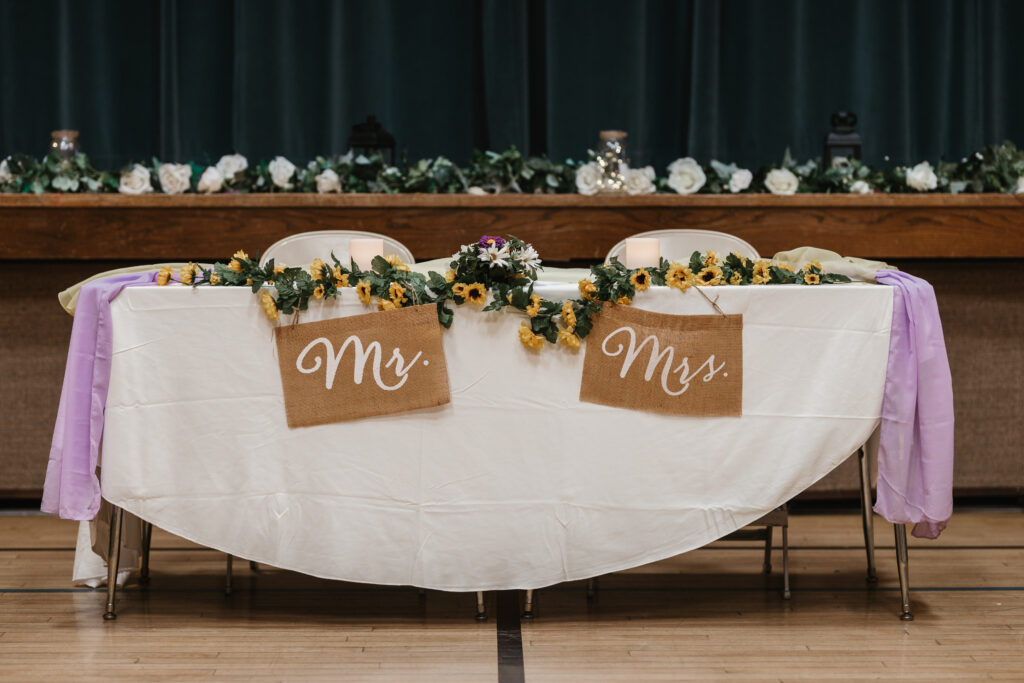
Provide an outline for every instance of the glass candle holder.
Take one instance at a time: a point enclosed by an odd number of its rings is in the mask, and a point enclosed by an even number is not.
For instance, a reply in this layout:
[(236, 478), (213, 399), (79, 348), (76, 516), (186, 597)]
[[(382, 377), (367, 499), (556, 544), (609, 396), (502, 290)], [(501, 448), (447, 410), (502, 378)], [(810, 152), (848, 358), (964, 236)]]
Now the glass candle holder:
[(599, 191), (606, 193), (621, 193), (626, 191), (625, 184), (624, 170), (628, 163), (625, 142), (627, 135), (626, 131), (614, 130), (600, 131), (600, 140), (597, 152), (596, 161), (602, 173), (602, 183)]
[(55, 130), (51, 132), (51, 136), (50, 151), (57, 153), (62, 160), (67, 160), (72, 158), (80, 151), (78, 142), (79, 130)]

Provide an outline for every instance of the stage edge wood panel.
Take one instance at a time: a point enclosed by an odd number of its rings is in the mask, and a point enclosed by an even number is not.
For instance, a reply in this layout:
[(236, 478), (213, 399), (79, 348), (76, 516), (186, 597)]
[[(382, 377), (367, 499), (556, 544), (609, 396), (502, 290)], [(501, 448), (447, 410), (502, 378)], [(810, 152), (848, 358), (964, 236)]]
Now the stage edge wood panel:
[(310, 230), (355, 229), (385, 233), (405, 243), (419, 260), (443, 257), (482, 234), (513, 234), (534, 244), (546, 260), (556, 262), (601, 258), (618, 241), (639, 231), (669, 228), (699, 228), (730, 232), (752, 243), (764, 255), (808, 244), (850, 255), (891, 258), (1024, 258), (1024, 196), (1006, 195), (737, 195), (582, 196), (578, 195), (322, 195), (310, 194), (162, 195), (43, 195), (0, 195), (0, 260), (115, 259), (147, 261), (225, 258), (240, 247), (254, 254), (284, 236)]

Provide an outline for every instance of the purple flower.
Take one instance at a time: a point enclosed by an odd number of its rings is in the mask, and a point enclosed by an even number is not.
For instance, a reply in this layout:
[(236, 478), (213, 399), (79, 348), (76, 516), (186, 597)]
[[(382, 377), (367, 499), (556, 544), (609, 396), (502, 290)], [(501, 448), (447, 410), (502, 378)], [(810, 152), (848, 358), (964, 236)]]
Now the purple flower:
[(478, 243), (481, 248), (486, 248), (492, 246), (500, 248), (506, 244), (506, 240), (497, 236), (490, 236), (484, 235), (479, 239)]

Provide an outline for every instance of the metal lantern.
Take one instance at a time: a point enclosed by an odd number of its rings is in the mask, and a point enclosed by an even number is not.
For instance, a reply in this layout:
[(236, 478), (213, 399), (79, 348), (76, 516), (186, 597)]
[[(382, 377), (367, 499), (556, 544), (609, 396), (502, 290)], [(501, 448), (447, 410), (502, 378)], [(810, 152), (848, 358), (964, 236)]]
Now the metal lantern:
[(860, 135), (853, 130), (858, 120), (855, 113), (841, 111), (833, 114), (831, 120), (833, 130), (826, 135), (824, 147), (824, 164), (826, 168), (831, 167), (833, 159), (839, 157), (847, 159), (860, 159), (862, 143)]
[(395, 153), (395, 139), (392, 134), (385, 130), (373, 115), (369, 115), (365, 122), (353, 125), (351, 134), (348, 140), (349, 149), (367, 156), (377, 153), (381, 154), (388, 165), (394, 165)]

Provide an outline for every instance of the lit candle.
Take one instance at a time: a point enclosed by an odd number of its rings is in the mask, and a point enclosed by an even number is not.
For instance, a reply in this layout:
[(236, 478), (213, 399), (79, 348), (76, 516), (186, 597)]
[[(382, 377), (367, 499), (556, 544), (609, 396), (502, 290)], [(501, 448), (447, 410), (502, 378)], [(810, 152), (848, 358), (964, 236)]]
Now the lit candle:
[(660, 240), (656, 238), (628, 238), (625, 245), (624, 264), (628, 269), (655, 267), (660, 266)]
[(375, 256), (384, 256), (384, 243), (383, 239), (375, 238), (356, 238), (349, 241), (349, 250), (351, 259), (355, 261), (360, 270), (369, 270)]

